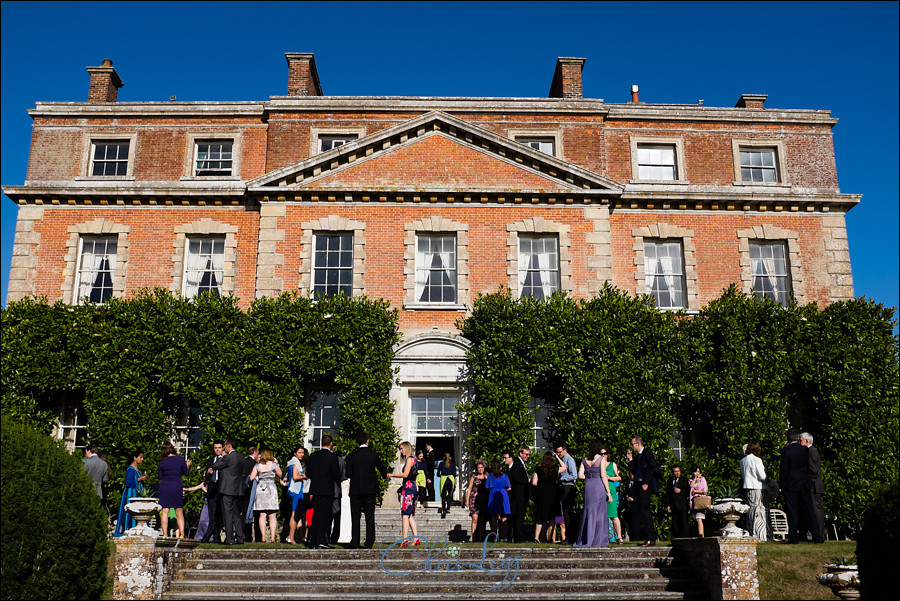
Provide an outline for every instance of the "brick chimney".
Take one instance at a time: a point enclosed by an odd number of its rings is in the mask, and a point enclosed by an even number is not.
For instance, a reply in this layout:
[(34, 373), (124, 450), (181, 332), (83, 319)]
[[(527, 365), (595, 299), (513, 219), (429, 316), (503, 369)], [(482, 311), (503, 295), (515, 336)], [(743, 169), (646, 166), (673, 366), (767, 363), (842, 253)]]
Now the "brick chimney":
[(582, 83), (582, 72), (586, 59), (584, 58), (566, 57), (559, 57), (557, 61), (556, 67), (549, 95), (550, 98), (583, 98)]
[(755, 108), (760, 109), (764, 108), (764, 103), (767, 98), (767, 94), (742, 94), (735, 106), (737, 108)]
[(313, 53), (285, 53), (289, 69), (288, 90), (288, 96), (324, 96), (319, 79), (316, 67), (315, 59)]
[(124, 85), (116, 71), (113, 67), (113, 63), (111, 59), (105, 58), (100, 66), (86, 68), (90, 75), (90, 79), (88, 99), (88, 103), (112, 103), (117, 102), (117, 95), (118, 89), (124, 86)]

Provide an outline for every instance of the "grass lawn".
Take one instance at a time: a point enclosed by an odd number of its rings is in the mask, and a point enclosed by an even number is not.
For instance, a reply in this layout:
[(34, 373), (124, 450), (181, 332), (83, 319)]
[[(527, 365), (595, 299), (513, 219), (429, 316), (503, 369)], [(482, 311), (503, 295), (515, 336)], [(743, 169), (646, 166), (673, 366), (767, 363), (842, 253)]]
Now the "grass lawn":
[(817, 577), (823, 570), (821, 565), (832, 562), (832, 556), (850, 556), (856, 553), (856, 541), (827, 541), (820, 545), (805, 543), (793, 545), (773, 541), (757, 545), (760, 598), (764, 600), (781, 599), (807, 599), (836, 600), (837, 598), (829, 588), (818, 583)]

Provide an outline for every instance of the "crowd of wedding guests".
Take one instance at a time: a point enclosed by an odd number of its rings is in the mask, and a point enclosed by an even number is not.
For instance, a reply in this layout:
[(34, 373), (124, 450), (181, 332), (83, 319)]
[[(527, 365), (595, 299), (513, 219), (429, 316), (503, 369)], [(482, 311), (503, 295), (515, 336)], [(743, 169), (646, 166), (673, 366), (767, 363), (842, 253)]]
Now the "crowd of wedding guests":
[[(385, 477), (396, 483), (399, 503), (402, 546), (420, 544), (415, 511), (429, 511), (429, 501), (435, 501), (441, 519), (449, 514), (460, 471), (449, 452), (439, 458), (430, 443), (416, 451), (408, 440), (398, 444), (399, 461), (391, 471), (370, 447), (369, 435), (360, 433), (356, 448), (344, 458), (335, 453), (333, 437), (323, 434), (319, 449), (311, 453), (299, 445), (283, 467), (268, 448), (249, 447), (246, 458), (238, 452), (232, 438), (213, 445), (213, 454), (202, 467), (203, 482), (187, 489), (183, 483), (191, 465), (169, 442), (162, 446), (157, 473), (161, 531), (187, 537), (184, 509), (184, 494), (203, 491), (204, 501), (194, 539), (236, 546), (245, 542), (282, 542), (326, 549), (337, 543), (340, 531), (342, 497), (349, 497), (351, 548), (375, 546), (375, 503)], [(577, 461), (563, 442), (532, 460), (530, 447), (524, 446), (493, 461), (478, 460), (474, 463), (462, 503), (471, 518), (471, 541), (480, 542), (492, 531), (502, 541), (569, 544), (578, 547), (603, 547), (631, 540), (652, 547), (658, 538), (651, 502), (656, 493), (664, 494), (663, 505), (671, 521), (671, 538), (708, 535), (705, 524), (712, 501), (709, 484), (698, 464), (684, 474), (680, 465), (672, 465), (666, 476), (641, 437), (633, 437), (619, 465), (608, 446), (598, 439), (590, 442), (586, 456)], [(745, 522), (748, 532), (762, 541), (772, 539), (768, 505), (781, 488), (789, 527), (788, 542), (823, 541), (822, 486), (819, 455), (809, 434), (791, 430), (783, 451), (778, 482), (765, 473), (759, 442), (746, 444), (740, 466), (742, 496), (750, 508)], [(147, 475), (141, 471), (144, 453), (136, 450), (127, 469), (114, 535), (121, 536), (135, 523), (125, 507), (129, 499), (146, 495)], [(112, 471), (93, 445), (85, 451), (84, 467), (101, 498)], [(583, 481), (583, 504), (579, 517), (573, 520), (577, 480)], [(534, 527), (526, 528), (526, 513), (530, 507)], [(365, 515), (365, 537), (360, 529)]]

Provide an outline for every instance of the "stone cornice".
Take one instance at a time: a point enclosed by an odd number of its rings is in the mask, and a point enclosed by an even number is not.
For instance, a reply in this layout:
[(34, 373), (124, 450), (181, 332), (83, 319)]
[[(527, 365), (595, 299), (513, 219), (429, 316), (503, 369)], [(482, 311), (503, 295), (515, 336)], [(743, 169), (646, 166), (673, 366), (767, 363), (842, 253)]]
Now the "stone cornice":
[(205, 102), (126, 102), (104, 103), (58, 102), (37, 102), (35, 108), (27, 111), (32, 118), (43, 117), (86, 117), (97, 118), (106, 117), (113, 118), (132, 117), (136, 118), (147, 117), (188, 117), (193, 116), (216, 117), (257, 117), (261, 119), (265, 116), (265, 102), (223, 102), (207, 101)]
[(623, 120), (634, 121), (705, 121), (748, 123), (784, 123), (817, 124), (833, 126), (839, 121), (832, 117), (829, 110), (775, 109), (759, 109), (716, 107), (701, 105), (631, 104), (605, 104), (607, 121)]

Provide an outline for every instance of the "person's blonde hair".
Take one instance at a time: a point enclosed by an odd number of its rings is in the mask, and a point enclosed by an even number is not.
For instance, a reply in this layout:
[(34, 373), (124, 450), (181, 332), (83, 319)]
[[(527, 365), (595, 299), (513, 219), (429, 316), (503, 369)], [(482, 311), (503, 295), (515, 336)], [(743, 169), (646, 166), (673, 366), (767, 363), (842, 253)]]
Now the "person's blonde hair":
[(273, 461), (274, 457), (273, 452), (269, 449), (263, 449), (260, 453), (260, 458), (259, 462), (262, 464), (265, 464), (271, 461)]
[(407, 458), (414, 457), (413, 453), (413, 449), (411, 443), (407, 441), (402, 441), (399, 446), (403, 455)]

